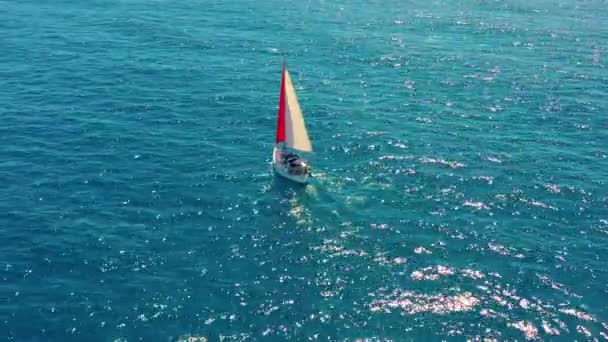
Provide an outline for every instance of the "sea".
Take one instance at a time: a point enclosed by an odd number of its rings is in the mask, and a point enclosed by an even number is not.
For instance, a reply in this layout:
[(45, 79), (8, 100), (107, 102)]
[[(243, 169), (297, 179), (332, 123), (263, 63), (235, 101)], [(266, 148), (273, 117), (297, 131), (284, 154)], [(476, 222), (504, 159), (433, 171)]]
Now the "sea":
[[(88, 341), (97, 342), (166, 341), (603, 341), (608, 339), (608, 4), (603, 0), (288, 0), (0, 0), (0, 341)], [(310, 184), (301, 186), (274, 175), (271, 165), (283, 60), (291, 73), (315, 152), (301, 154), (314, 167)]]

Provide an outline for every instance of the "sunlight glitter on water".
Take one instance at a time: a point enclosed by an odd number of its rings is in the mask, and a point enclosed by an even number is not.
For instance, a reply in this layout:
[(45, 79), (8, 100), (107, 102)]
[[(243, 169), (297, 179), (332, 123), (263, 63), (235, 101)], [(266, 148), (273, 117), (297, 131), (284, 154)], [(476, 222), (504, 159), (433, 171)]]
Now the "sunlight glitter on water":
[[(162, 9), (143, 0), (113, 2), (62, 1), (60, 6), (36, 6), (29, 2), (3, 2), (8, 12), (0, 45), (6, 86), (0, 94), (4, 126), (0, 200), (3, 238), (1, 286), (9, 295), (0, 300), (0, 335), (10, 340), (191, 341), (305, 340), (360, 341), (407, 340), (608, 340), (605, 269), (608, 232), (605, 116), (608, 106), (603, 90), (607, 80), (605, 57), (607, 11), (602, 2), (590, 1), (371, 2), (343, 1), (162, 2)], [(314, 146), (312, 182), (303, 187), (276, 179), (268, 162), (274, 138), (282, 56), (286, 55)]]

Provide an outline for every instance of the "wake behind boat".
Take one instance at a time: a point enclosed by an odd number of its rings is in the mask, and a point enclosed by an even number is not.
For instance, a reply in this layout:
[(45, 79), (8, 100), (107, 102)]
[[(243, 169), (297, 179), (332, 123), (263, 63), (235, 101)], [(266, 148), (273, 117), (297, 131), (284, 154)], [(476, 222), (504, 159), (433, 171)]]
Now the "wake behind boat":
[(311, 174), (311, 169), (307, 160), (302, 158), (290, 150), (295, 150), (305, 152), (312, 152), (312, 146), (308, 135), (303, 116), (290, 75), (285, 64), (283, 65), (277, 124), (276, 139), (273, 151), (273, 168), (279, 175), (290, 180), (303, 184), (307, 182)]

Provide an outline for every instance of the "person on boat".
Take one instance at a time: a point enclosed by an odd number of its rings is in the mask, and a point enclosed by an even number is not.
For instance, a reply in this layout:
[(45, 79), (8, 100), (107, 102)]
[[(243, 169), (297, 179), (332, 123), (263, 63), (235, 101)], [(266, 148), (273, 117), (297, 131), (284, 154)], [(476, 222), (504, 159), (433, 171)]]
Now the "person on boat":
[(293, 153), (288, 153), (285, 157), (285, 163), (291, 166), (294, 166), (297, 160), (300, 159), (299, 156)]
[(277, 149), (278, 155), (278, 159), (280, 162), (287, 170), (290, 174), (299, 175), (305, 175), (310, 173), (310, 168), (307, 160), (302, 158), (298, 155), (292, 152), (280, 148)]
[(304, 175), (308, 173), (307, 161), (301, 158), (297, 154), (290, 152), (283, 152), (282, 157), (282, 162), (291, 174), (300, 175)]
[(288, 168), (289, 172), (298, 175), (305, 175), (309, 173), (309, 168), (308, 164), (306, 160), (298, 157), (299, 156), (295, 156), (290, 159)]
[(286, 165), (286, 166), (291, 164), (295, 160), (299, 159), (299, 156), (294, 153), (288, 151), (284, 151), (279, 149), (278, 151), (279, 153), (279, 160), (280, 160), (282, 164)]

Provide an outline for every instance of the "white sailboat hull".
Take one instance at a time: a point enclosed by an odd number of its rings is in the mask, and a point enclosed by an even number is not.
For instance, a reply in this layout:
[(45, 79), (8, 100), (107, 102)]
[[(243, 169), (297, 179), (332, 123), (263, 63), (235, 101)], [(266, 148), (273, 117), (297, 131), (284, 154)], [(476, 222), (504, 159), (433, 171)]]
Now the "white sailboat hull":
[(279, 158), (280, 151), (275, 147), (273, 150), (273, 155), (272, 162), (274, 171), (279, 175), (289, 180), (302, 184), (306, 184), (308, 181), (310, 176), (309, 174), (303, 175), (297, 175), (290, 173), (288, 169), (280, 162), (280, 156)]
[(281, 176), (289, 180), (302, 184), (307, 184), (310, 176), (308, 175), (294, 175), (289, 173), (288, 170), (281, 165), (273, 162), (273, 167), (276, 173)]

